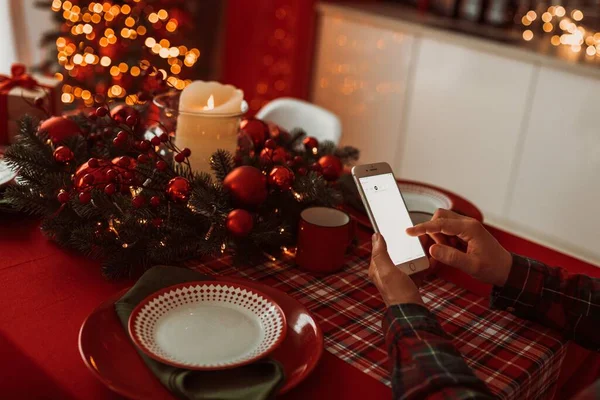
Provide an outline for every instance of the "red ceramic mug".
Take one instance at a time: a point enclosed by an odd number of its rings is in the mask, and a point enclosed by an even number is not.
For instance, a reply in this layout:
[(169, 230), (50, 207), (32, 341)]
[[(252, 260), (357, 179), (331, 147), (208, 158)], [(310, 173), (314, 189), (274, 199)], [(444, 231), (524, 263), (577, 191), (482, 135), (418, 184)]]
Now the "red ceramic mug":
[(345, 262), (345, 255), (354, 237), (354, 226), (353, 222), (348, 214), (338, 209), (325, 207), (311, 207), (302, 211), (300, 217), (296, 256), (296, 264), (301, 268), (310, 272), (326, 274), (334, 272), (342, 268)]

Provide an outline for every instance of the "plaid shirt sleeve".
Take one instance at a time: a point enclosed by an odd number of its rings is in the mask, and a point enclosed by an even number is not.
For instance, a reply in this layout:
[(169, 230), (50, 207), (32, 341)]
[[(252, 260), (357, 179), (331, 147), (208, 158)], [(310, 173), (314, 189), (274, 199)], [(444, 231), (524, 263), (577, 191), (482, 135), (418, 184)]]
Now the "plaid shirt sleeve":
[(600, 351), (600, 336), (597, 331), (600, 324), (600, 279), (578, 274), (571, 274), (565, 269), (547, 266), (540, 262), (513, 254), (513, 265), (506, 283), (503, 287), (494, 287), (491, 298), (491, 307), (499, 309), (503, 309), (514, 313), (518, 316), (538, 322), (542, 324), (562, 331), (566, 337), (591, 350)]
[(386, 311), (383, 322), (383, 327), (390, 360), (392, 386), (394, 399), (493, 399), (494, 397), (483, 382), (476, 377), (455, 348), (435, 318), (424, 306), (415, 304), (403, 304), (389, 307)]

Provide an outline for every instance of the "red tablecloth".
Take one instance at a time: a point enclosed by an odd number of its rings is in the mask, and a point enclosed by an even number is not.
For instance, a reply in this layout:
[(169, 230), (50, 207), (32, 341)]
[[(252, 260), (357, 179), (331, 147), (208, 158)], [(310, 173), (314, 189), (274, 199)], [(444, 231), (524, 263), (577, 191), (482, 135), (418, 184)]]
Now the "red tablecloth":
[[(101, 278), (98, 264), (58, 248), (43, 237), (38, 228), (38, 221), (0, 215), (0, 397), (14, 399), (24, 398), (97, 399), (118, 398), (93, 377), (85, 367), (78, 354), (77, 343), (78, 330), (83, 320), (103, 299), (133, 282), (110, 283)], [(390, 398), (390, 388), (329, 352), (324, 352), (322, 361), (309, 379), (284, 397), (289, 399), (318, 398)], [(592, 266), (497, 230), (492, 230), (501, 242), (511, 250), (555, 264), (559, 264), (596, 275), (600, 272)], [(572, 369), (580, 367), (585, 359), (585, 371), (592, 371), (598, 364), (598, 357), (584, 351), (573, 353), (569, 347), (565, 361)], [(559, 382), (565, 387), (579, 387), (587, 379), (578, 371)], [(463, 283), (462, 277), (442, 269), (441, 274), (445, 279)], [(477, 291), (483, 289), (475, 285), (470, 285)], [(588, 372), (587, 381), (592, 377)]]

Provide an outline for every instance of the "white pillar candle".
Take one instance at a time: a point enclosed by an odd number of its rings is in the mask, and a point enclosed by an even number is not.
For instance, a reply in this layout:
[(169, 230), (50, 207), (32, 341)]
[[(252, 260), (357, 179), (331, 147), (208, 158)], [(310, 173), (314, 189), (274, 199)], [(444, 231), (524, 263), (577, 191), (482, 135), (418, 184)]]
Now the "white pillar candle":
[(226, 85), (216, 82), (194, 81), (183, 90), (180, 97), (175, 143), (179, 149), (187, 148), (191, 150), (190, 162), (193, 170), (198, 171), (210, 172), (210, 157), (217, 149), (223, 149), (234, 153), (237, 146), (237, 135), (241, 116), (244, 111), (243, 91), (231, 85)]

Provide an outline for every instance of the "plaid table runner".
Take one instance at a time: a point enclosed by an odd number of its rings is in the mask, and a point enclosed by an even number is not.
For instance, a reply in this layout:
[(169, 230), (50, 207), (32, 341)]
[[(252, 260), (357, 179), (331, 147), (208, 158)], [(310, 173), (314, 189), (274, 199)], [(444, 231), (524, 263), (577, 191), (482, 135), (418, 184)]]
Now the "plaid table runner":
[[(503, 399), (552, 398), (566, 349), (566, 342), (555, 332), (537, 324), (520, 319), (506, 312), (489, 310), (487, 299), (477, 296), (449, 282), (439, 279), (429, 279), (421, 288), (421, 293), (427, 306), (437, 317), (445, 331), (453, 338), (453, 342), (475, 372), (489, 387), (493, 393)], [(324, 277), (317, 277), (299, 270), (290, 258), (278, 260), (255, 266), (233, 267), (230, 257), (224, 257), (205, 263), (190, 266), (203, 273), (241, 277), (258, 281), (283, 291), (303, 303), (313, 314), (323, 330), (327, 350), (369, 375), (390, 386), (387, 364), (387, 354), (381, 327), (382, 314), (385, 307), (376, 289), (369, 281), (367, 275), (371, 246), (370, 239), (357, 247), (343, 271)]]

